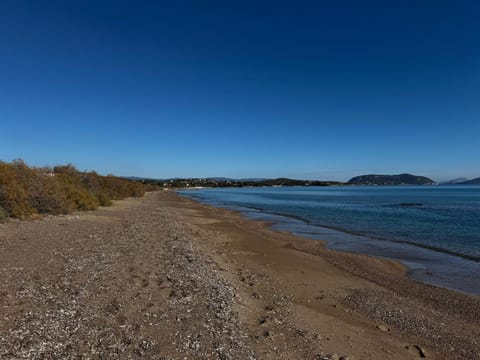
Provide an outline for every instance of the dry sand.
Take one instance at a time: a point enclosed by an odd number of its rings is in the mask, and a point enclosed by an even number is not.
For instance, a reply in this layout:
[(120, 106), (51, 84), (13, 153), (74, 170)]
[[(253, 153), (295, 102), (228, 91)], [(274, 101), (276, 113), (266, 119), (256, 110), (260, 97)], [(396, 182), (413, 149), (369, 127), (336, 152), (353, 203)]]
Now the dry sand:
[(34, 221), (12, 221), (0, 225), (0, 303), (2, 310), (0, 321), (0, 358), (71, 359), (120, 359), (135, 358), (166, 359), (360, 359), (480, 359), (480, 298), (418, 283), (407, 278), (404, 267), (395, 262), (328, 250), (319, 242), (269, 230), (268, 224), (246, 219), (236, 213), (199, 204), (169, 191), (158, 191), (141, 198), (116, 202), (115, 206), (72, 216), (52, 217)]

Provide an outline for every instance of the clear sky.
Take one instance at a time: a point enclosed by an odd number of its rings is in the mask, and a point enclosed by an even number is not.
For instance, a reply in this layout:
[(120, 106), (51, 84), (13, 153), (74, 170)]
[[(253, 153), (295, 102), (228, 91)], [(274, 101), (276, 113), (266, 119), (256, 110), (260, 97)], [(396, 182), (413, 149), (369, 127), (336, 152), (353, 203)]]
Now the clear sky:
[(480, 2), (456, 0), (348, 1), (120, 1), (35, 1), (0, 1), (0, 159), (7, 161), (20, 157), (31, 165), (51, 165), (70, 162), (82, 170), (151, 177), (293, 177), (343, 180), (359, 174), (410, 172), (439, 180), (459, 176), (480, 177)]

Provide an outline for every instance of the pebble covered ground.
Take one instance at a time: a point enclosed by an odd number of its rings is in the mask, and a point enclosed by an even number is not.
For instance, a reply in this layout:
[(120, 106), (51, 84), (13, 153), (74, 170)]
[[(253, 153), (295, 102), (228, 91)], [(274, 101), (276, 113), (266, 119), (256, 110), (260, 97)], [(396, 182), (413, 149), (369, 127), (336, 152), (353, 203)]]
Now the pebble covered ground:
[[(323, 354), (311, 346), (300, 330), (285, 325), (289, 311), (289, 299), (279, 295), (276, 301), (260, 307), (264, 310), (254, 331), (241, 323), (238, 310), (249, 306), (239, 296), (239, 291), (222, 274), (223, 270), (211, 257), (199, 248), (195, 234), (198, 230), (178, 221), (176, 209), (156, 206), (154, 194), (143, 200), (131, 200), (129, 206), (96, 210), (93, 214), (53, 217), (32, 221), (13, 221), (1, 225), (0, 250), (2, 254), (0, 301), (3, 316), (0, 320), (0, 359), (128, 359), (132, 358), (169, 359), (254, 359), (258, 358), (287, 359), (304, 354), (303, 358), (330, 359), (333, 354)], [(240, 268), (237, 275), (249, 300), (262, 303), (261, 295), (255, 293), (256, 276)], [(281, 339), (292, 336), (296, 345), (292, 348)]]
[[(220, 275), (213, 262), (200, 252), (190, 236), (167, 209), (140, 206), (119, 221), (83, 220), (81, 216), (66, 216), (38, 221), (3, 225), (10, 227), (15, 226), (24, 241), (43, 243), (47, 237), (58, 237), (63, 243), (58, 242), (54, 249), (39, 249), (39, 262), (46, 261), (33, 267), (28, 263), (2, 267), (2, 285), (0, 295), (3, 317), (0, 323), (0, 358), (64, 359), (71, 358), (129, 358), (178, 359), (189, 358), (250, 359), (256, 358), (246, 342), (233, 306), (236, 300), (234, 290)], [(2, 247), (9, 247), (16, 238), (2, 236)], [(109, 210), (103, 210), (106, 216), (122, 216)]]
[[(325, 350), (329, 337), (300, 325), (291, 292), (269, 273), (255, 270), (236, 262), (211, 245), (208, 239), (215, 238), (217, 242), (228, 241), (225, 234), (186, 222), (185, 212), (181, 208), (162, 204), (162, 192), (148, 194), (145, 198), (124, 200), (113, 207), (74, 215), (52, 217), (31, 221), (11, 221), (0, 225), (0, 303), (2, 314), (0, 321), (0, 359), (297, 359), (338, 360), (383, 359), (374, 349), (355, 355), (345, 346), (334, 353)], [(377, 333), (387, 333), (394, 328), (427, 336), (439, 334), (439, 347), (452, 348), (451, 359), (459, 358), (480, 359), (477, 343), (455, 335), (446, 324), (442, 331), (432, 331), (442, 317), (420, 322), (401, 312), (405, 307), (418, 308), (417, 304), (408, 304), (408, 298), (392, 297), (388, 290), (371, 292), (359, 289), (342, 298), (348, 308), (382, 322)], [(414, 359), (431, 356), (423, 346), (412, 344), (405, 359)], [(478, 324), (471, 324), (467, 331), (478, 331)], [(434, 310), (426, 308), (424, 313), (435, 314)]]

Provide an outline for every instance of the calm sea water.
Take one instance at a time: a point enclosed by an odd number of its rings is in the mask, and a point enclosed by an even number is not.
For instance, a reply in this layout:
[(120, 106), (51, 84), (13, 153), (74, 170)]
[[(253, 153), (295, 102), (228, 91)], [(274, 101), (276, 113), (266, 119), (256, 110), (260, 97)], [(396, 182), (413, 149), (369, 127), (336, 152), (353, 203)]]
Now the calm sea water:
[(211, 205), (242, 211), (246, 216), (272, 222), (275, 229), (289, 231), (301, 236), (325, 240), (330, 248), (395, 259), (409, 266), (411, 276), (418, 280), (435, 285), (451, 288), (480, 296), (480, 187), (454, 186), (398, 186), (394, 187), (304, 187), (203, 189), (178, 191), (183, 195)]

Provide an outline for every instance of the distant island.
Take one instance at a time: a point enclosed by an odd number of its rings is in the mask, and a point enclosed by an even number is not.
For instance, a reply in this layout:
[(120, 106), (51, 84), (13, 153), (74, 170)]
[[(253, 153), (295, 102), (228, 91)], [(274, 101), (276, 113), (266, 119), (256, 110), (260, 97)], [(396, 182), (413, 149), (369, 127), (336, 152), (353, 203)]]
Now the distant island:
[(410, 174), (388, 175), (369, 174), (355, 177), (351, 179), (347, 182), (347, 185), (432, 185), (436, 183), (432, 180), (423, 176), (418, 176)]
[(470, 180), (466, 178), (458, 178), (446, 181), (439, 182), (438, 185), (480, 185), (480, 176), (479, 178), (475, 178)]
[(480, 185), (480, 177), (478, 178), (477, 178), (470, 180), (459, 183), (456, 184), (465, 185)]
[(451, 180), (441, 181), (436, 184), (440, 185), (455, 185), (462, 184), (468, 181), (469, 181), (469, 179), (462, 177), (458, 178), (452, 179)]

